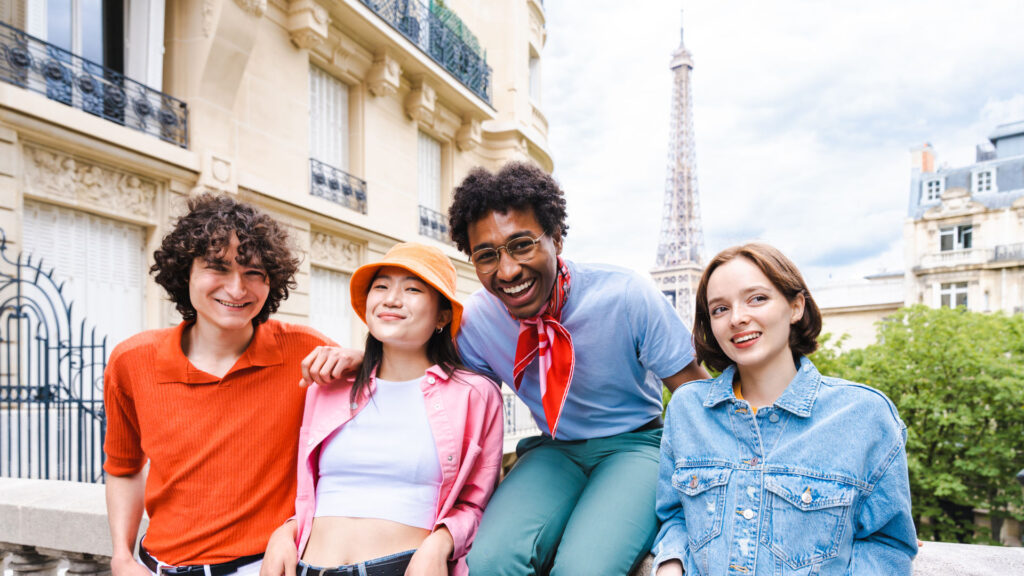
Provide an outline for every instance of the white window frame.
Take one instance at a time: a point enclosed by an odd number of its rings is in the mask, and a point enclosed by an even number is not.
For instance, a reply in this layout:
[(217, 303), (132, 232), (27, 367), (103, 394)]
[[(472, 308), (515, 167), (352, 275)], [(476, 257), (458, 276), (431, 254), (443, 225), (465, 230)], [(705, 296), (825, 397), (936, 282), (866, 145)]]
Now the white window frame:
[(541, 62), (539, 57), (531, 50), (529, 56), (529, 93), (531, 102), (536, 105), (539, 105), (541, 101)]
[(351, 112), (350, 107), (351, 95), (349, 86), (323, 69), (311, 63), (309, 75), (309, 150), (310, 157), (350, 174), (350, 144)]
[(972, 193), (990, 193), (998, 191), (996, 183), (996, 172), (995, 168), (990, 167), (973, 171), (971, 177), (971, 185)]
[(944, 191), (944, 179), (940, 177), (938, 178), (930, 178), (922, 182), (922, 195), (925, 201), (928, 202), (939, 200)]
[[(940, 252), (947, 252), (972, 249), (974, 245), (973, 240), (973, 236), (974, 228), (973, 224), (960, 224), (960, 225), (945, 227), (940, 229)], [(951, 237), (950, 248), (943, 248), (943, 241), (944, 237)]]
[(349, 285), (351, 274), (320, 266), (312, 265), (310, 273), (310, 325), (343, 347), (351, 347), (353, 343), (352, 330), (354, 315), (350, 304)]
[(957, 302), (960, 297), (964, 298), (962, 304), (965, 308), (969, 307), (969, 282), (951, 282), (949, 283), (941, 283), (939, 291), (939, 306), (951, 308), (961, 306)]

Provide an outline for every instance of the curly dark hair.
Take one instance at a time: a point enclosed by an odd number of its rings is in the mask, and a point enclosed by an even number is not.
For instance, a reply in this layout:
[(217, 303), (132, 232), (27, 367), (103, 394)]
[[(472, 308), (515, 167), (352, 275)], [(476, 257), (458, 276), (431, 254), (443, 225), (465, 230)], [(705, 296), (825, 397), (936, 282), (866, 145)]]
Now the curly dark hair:
[(481, 167), (474, 168), (455, 190), (452, 204), (449, 210), (449, 222), (452, 238), (458, 249), (467, 254), (472, 254), (468, 234), (469, 225), (494, 211), (505, 214), (509, 209), (532, 208), (535, 217), (545, 232), (555, 240), (566, 236), (568, 228), (566, 221), (566, 203), (563, 192), (552, 176), (533, 164), (521, 162), (508, 162), (496, 175)]
[(154, 252), (155, 263), (149, 268), (157, 283), (164, 288), (185, 321), (194, 321), (197, 315), (189, 296), (189, 279), (193, 262), (198, 258), (210, 259), (218, 257), (229, 245), (233, 233), (239, 240), (237, 263), (260, 268), (266, 273), (270, 290), (265, 304), (253, 321), (254, 326), (266, 321), (296, 286), (294, 276), (301, 261), (293, 255), (287, 231), (276, 220), (252, 206), (225, 195), (200, 194), (188, 200), (188, 212), (177, 220), (173, 229), (163, 238), (160, 248)]
[(710, 277), (717, 268), (736, 258), (746, 258), (761, 270), (777, 290), (791, 303), (801, 293), (805, 299), (803, 316), (790, 327), (789, 345), (795, 361), (801, 356), (810, 354), (818, 348), (817, 338), (822, 328), (822, 316), (801, 275), (794, 263), (777, 249), (769, 245), (761, 243), (750, 243), (725, 249), (712, 259), (703, 272), (696, 295), (696, 306), (693, 329), (693, 339), (698, 358), (711, 368), (721, 371), (733, 363), (719, 345), (712, 331), (707, 291)]

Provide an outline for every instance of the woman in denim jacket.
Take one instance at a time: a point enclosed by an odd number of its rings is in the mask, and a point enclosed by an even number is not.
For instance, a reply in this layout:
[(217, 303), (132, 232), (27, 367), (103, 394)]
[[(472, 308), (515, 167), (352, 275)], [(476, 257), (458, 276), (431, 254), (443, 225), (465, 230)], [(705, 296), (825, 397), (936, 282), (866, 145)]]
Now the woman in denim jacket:
[(656, 512), (663, 523), (653, 548), (657, 576), (685, 573), (689, 575), (911, 575), (911, 562), (918, 548), (912, 519), (905, 447), (906, 429), (889, 398), (867, 386), (821, 375), (805, 355), (815, 351), (822, 317), (795, 265), (777, 250), (764, 244), (749, 244), (721, 251), (708, 265), (699, 284), (693, 334), (699, 359), (722, 374), (714, 379), (694, 382), (676, 391), (669, 405), (661, 450)]

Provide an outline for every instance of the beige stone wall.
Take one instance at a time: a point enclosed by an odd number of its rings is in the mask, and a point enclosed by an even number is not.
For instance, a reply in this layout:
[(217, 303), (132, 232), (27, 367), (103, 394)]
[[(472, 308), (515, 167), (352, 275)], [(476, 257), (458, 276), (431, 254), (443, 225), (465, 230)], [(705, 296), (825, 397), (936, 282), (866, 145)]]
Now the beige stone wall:
[(842, 350), (847, 350), (863, 348), (876, 342), (877, 324), (899, 308), (895, 305), (889, 306), (872, 306), (822, 309), (823, 321), (822, 333), (828, 333), (832, 335), (831, 343), (835, 344), (842, 336), (846, 337), (842, 344)]
[[(310, 265), (346, 272), (378, 258), (396, 241), (418, 241), (442, 247), (456, 262), (463, 297), (480, 286), (470, 265), (452, 246), (419, 235), (417, 187), (417, 134), (421, 129), (442, 142), (442, 208), (447, 208), (453, 187), (477, 164), (494, 169), (510, 159), (530, 160), (551, 171), (553, 164), (546, 143), (546, 120), (529, 94), (529, 54), (539, 55), (545, 39), (543, 9), (537, 0), (494, 2), (451, 0), (448, 4), (479, 38), (492, 68), (492, 102), (482, 100), (358, 0), (177, 0), (166, 3), (163, 91), (187, 102), (189, 109), (189, 146), (186, 150), (11, 85), (0, 82), (0, 224), (13, 251), (20, 249), (22, 208), (26, 199), (60, 205), (144, 226), (150, 255), (191, 193), (203, 190), (227, 192), (258, 205), (288, 224), (304, 257), (298, 288), (278, 312), (283, 321), (308, 322)], [(314, 63), (349, 87), (349, 172), (367, 182), (368, 208), (366, 215), (309, 194), (309, 73)], [(147, 280), (146, 325), (153, 328), (177, 322), (177, 315), (152, 280)], [(356, 319), (352, 335), (361, 337), (362, 327)]]

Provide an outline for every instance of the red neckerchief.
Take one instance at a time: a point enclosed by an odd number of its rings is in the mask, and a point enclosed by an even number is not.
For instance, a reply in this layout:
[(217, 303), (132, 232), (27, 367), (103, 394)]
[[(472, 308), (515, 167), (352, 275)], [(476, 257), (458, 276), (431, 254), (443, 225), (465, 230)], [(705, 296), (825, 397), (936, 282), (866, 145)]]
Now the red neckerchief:
[(521, 320), (516, 350), (513, 374), (515, 387), (518, 392), (526, 368), (534, 359), (538, 358), (540, 392), (545, 416), (552, 438), (554, 438), (562, 409), (566, 400), (572, 379), (575, 359), (571, 335), (560, 323), (561, 314), (568, 297), (570, 285), (570, 271), (560, 256), (557, 260), (558, 269), (555, 284), (549, 301), (535, 317)]

